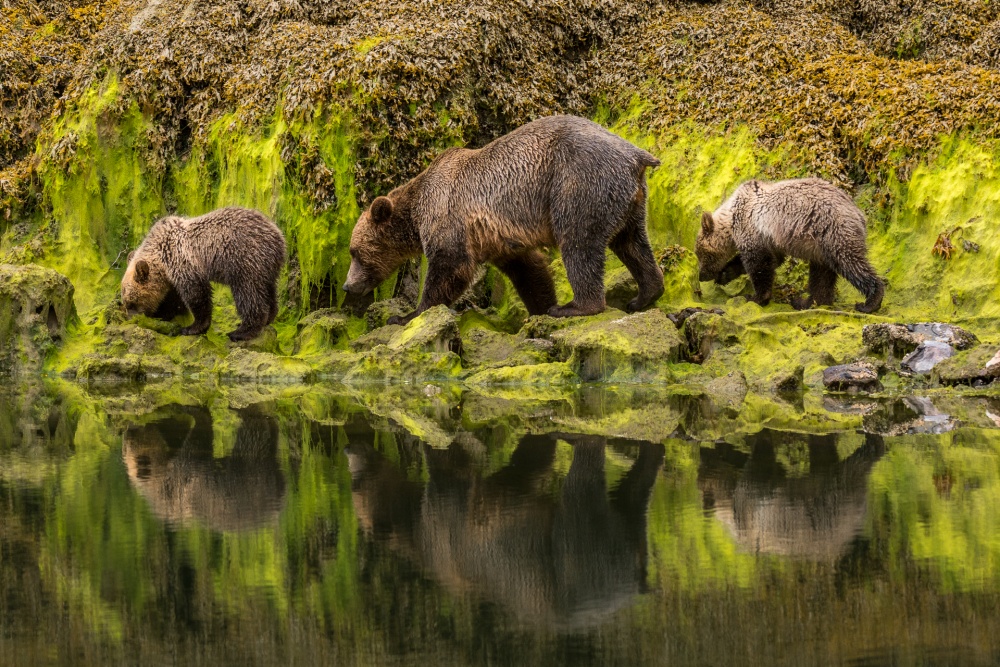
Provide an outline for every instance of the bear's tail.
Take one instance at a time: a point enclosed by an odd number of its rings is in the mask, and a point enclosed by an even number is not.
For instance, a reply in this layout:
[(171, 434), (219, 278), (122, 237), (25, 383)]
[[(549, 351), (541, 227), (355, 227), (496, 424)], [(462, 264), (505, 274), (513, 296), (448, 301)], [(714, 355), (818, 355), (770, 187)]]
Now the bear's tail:
[(657, 167), (661, 164), (660, 160), (648, 152), (640, 149), (638, 152), (639, 154), (639, 161), (642, 167)]

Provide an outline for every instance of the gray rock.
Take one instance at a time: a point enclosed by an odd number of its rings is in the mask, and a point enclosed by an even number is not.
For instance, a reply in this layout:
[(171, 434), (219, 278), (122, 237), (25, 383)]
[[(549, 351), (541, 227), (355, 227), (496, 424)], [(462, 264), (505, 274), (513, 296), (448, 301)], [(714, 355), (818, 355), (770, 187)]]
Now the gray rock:
[(958, 350), (968, 349), (978, 344), (978, 340), (974, 335), (958, 326), (940, 323), (891, 324), (886, 323), (866, 325), (863, 330), (863, 343), (872, 351), (878, 353), (888, 353), (894, 355), (904, 355), (912, 351), (925, 341), (933, 341), (947, 344)]
[(823, 383), (826, 388), (836, 391), (846, 391), (851, 393), (877, 391), (882, 389), (877, 368), (872, 364), (863, 361), (829, 367), (823, 371)]
[(934, 340), (926, 340), (918, 345), (916, 349), (904, 357), (900, 365), (902, 370), (918, 374), (927, 374), (937, 365), (943, 361), (955, 355), (955, 348), (947, 343)]

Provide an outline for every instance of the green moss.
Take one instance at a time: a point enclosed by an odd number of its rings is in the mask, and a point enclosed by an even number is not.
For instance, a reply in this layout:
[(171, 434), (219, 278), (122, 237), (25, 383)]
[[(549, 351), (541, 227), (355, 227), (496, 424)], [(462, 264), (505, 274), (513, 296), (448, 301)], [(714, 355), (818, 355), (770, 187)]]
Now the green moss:
[(465, 383), (473, 386), (482, 385), (540, 385), (555, 386), (579, 383), (579, 379), (569, 364), (562, 362), (545, 363), (500, 367), (479, 371), (466, 378)]

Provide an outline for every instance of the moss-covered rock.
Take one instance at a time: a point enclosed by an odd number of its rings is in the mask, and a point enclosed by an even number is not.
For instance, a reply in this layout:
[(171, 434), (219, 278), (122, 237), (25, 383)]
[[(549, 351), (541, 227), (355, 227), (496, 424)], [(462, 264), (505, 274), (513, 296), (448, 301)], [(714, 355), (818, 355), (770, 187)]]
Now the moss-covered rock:
[(293, 354), (305, 356), (326, 352), (337, 349), (346, 349), (348, 342), (348, 317), (332, 309), (320, 309), (309, 314), (296, 324), (297, 330)]
[(549, 335), (562, 357), (568, 360), (575, 373), (584, 381), (639, 382), (672, 379), (671, 365), (681, 360), (685, 344), (675, 327), (659, 309), (653, 309), (628, 316), (613, 310), (600, 317), (585, 318)]
[(467, 378), (465, 382), (470, 385), (542, 385), (557, 386), (578, 383), (579, 379), (567, 362), (552, 362), (513, 366), (496, 367), (477, 372)]
[(887, 354), (893, 357), (901, 357), (913, 351), (923, 342), (930, 341), (948, 344), (958, 350), (967, 349), (977, 344), (978, 340), (975, 335), (958, 326), (937, 322), (908, 324), (879, 323), (867, 325), (863, 328), (862, 339), (866, 347), (873, 353)]
[(0, 375), (27, 375), (40, 372), (44, 361), (57, 344), (65, 339), (68, 325), (75, 320), (76, 314), (73, 297), (74, 288), (67, 278), (53, 270), (34, 265), (17, 266), (0, 264)]
[(268, 325), (262, 329), (260, 333), (253, 339), (245, 341), (240, 341), (231, 343), (231, 347), (245, 349), (258, 352), (262, 352), (274, 354), (280, 354), (281, 350), (276, 329), (272, 326)]
[(546, 339), (528, 338), (523, 334), (514, 335), (490, 330), (473, 328), (462, 338), (462, 356), (464, 365), (468, 368), (495, 368), (511, 366), (523, 366), (549, 362), (554, 348), (553, 342)]
[(873, 364), (863, 361), (829, 367), (823, 371), (823, 385), (833, 391), (845, 391), (851, 393), (863, 391), (879, 391), (882, 387), (879, 378), (878, 368)]
[(286, 383), (307, 382), (311, 380), (314, 374), (313, 368), (307, 363), (299, 359), (262, 352), (258, 352), (242, 348), (235, 348), (218, 366), (215, 371), (222, 380), (250, 380), (258, 382), (281, 382)]
[(943, 385), (970, 385), (977, 386), (990, 383), (1000, 376), (1000, 363), (989, 365), (1000, 348), (996, 345), (981, 345), (971, 349), (958, 352), (950, 358), (944, 360), (935, 366), (933, 374)]
[(364, 318), (369, 331), (373, 331), (385, 326), (389, 318), (395, 316), (402, 316), (406, 315), (414, 310), (414, 306), (409, 299), (402, 297), (393, 298), (375, 302), (370, 305), (365, 312)]
[(690, 357), (693, 361), (700, 362), (707, 360), (716, 352), (721, 349), (739, 344), (741, 328), (738, 324), (724, 314), (712, 311), (698, 311), (689, 314), (683, 321), (682, 332), (687, 342)]

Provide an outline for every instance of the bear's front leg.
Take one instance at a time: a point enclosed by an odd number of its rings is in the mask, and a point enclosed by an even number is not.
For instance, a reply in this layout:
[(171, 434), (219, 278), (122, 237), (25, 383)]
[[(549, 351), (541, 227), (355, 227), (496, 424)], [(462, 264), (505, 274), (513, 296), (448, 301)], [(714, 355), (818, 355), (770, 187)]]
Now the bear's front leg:
[(560, 247), (569, 282), (573, 290), (574, 300), (563, 306), (553, 306), (549, 311), (549, 315), (555, 317), (568, 317), (592, 315), (603, 312), (606, 306), (605, 302), (604, 281), (605, 245), (567, 246)]
[(187, 307), (195, 318), (192, 324), (179, 330), (181, 335), (201, 335), (208, 331), (211, 325), (212, 317), (212, 294), (210, 282), (192, 278), (192, 279), (178, 281), (176, 285), (177, 290)]
[(772, 291), (775, 274), (776, 264), (773, 254), (762, 249), (749, 249), (740, 253), (743, 259), (743, 263), (754, 289), (755, 293), (751, 300), (762, 306), (768, 305), (772, 296)]
[(387, 320), (387, 324), (395, 324), (404, 325), (425, 311), (437, 305), (450, 305), (462, 295), (469, 286), (475, 267), (468, 259), (455, 253), (449, 253), (428, 257), (428, 270), (420, 303), (416, 311), (404, 316), (393, 316)]

